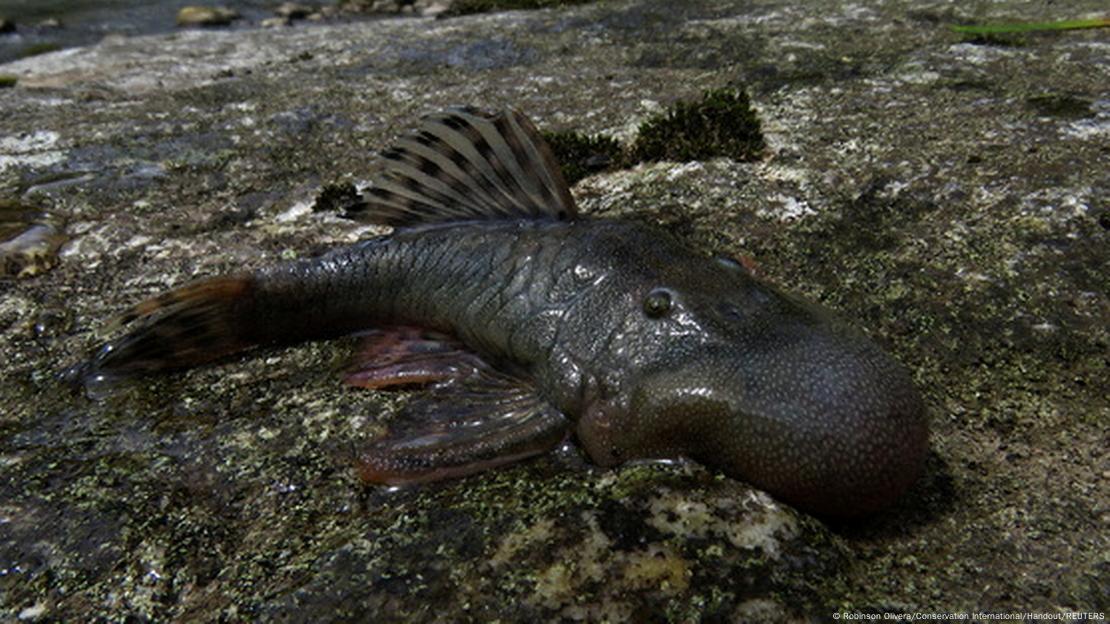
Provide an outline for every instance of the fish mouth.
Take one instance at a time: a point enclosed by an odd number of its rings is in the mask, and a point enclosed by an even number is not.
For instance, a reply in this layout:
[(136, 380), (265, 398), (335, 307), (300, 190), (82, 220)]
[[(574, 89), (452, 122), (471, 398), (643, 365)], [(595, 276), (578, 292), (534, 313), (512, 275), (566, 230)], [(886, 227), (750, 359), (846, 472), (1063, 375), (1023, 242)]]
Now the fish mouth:
[(766, 350), (729, 348), (702, 353), (688, 364), (657, 371), (640, 382), (630, 404), (639, 421), (666, 423), (663, 440), (682, 440), (681, 448), (671, 450), (769, 491), (774, 497), (820, 516), (849, 517), (872, 513), (891, 504), (920, 476), (927, 449), (928, 426), (924, 406), (904, 367), (865, 338), (827, 335)]
[(924, 405), (905, 368), (866, 338), (831, 334), (811, 337), (765, 359), (761, 365), (748, 358), (738, 377), (745, 388), (734, 413), (753, 443), (770, 450), (769, 456), (746, 461), (755, 483), (764, 484), (783, 499), (820, 514), (834, 516), (855, 516), (875, 512), (896, 500), (921, 474), (927, 447), (927, 423)]

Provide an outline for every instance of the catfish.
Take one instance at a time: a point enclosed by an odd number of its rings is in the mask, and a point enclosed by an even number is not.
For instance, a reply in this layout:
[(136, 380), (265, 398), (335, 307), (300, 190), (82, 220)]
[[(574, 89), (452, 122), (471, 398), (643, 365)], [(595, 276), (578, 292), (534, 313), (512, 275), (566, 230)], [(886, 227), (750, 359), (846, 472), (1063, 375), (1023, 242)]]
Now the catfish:
[(362, 333), (363, 337), (345, 383), (371, 389), (425, 387), (425, 393), (396, 414), (388, 433), (359, 450), (355, 471), (367, 483), (404, 484), (459, 477), (547, 452), (572, 436), (600, 467), (644, 459), (687, 458), (763, 489), (784, 502), (818, 515), (846, 517), (872, 513), (894, 502), (921, 474), (929, 436), (924, 405), (905, 368), (862, 333), (829, 311), (758, 278), (741, 261), (704, 255), (663, 229), (635, 221), (581, 215), (550, 149), (532, 123), (520, 112), (457, 108), (434, 115), (383, 154), (385, 165), (355, 212), (365, 222), (392, 226), (391, 233), (331, 251), (322, 256), (188, 284), (137, 305), (121, 317), (128, 331), (70, 370), (69, 376), (85, 384), (204, 365), (247, 350)]

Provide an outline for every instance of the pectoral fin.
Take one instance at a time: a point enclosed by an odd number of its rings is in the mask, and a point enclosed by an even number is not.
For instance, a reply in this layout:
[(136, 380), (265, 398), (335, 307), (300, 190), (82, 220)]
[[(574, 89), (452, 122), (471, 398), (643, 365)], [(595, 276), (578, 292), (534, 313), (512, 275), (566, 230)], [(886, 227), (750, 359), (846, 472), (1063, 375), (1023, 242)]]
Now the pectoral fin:
[(349, 371), (344, 380), (349, 385), (373, 389), (415, 385), (426, 385), (473, 377), (491, 368), (487, 363), (452, 337), (418, 327), (396, 326), (366, 332)]
[(464, 382), (447, 384), (410, 403), (395, 419), (388, 434), (365, 449), (357, 461), (357, 471), (364, 482), (401, 485), (463, 476), (546, 452), (558, 445), (568, 433), (571, 424), (564, 416), (536, 394), (534, 389), (521, 380), (499, 374), (494, 371), (486, 371)]

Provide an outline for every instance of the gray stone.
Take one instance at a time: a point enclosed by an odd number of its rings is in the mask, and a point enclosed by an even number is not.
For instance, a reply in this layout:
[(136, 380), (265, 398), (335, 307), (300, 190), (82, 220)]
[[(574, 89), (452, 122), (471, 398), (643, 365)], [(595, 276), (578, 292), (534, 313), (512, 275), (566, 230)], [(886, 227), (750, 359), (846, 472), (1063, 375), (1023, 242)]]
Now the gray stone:
[[(1011, 40), (964, 41), (946, 23), (1063, 18), (1038, 4), (1010, 1), (966, 8), (927, 0), (771, 2), (619, 0), (569, 8), (442, 20), (398, 19), (281, 30), (191, 30), (138, 38), (109, 37), (93, 47), (49, 53), (0, 66), (20, 83), (0, 96), (0, 196), (56, 212), (69, 239), (52, 271), (0, 283), (0, 519), (0, 620), (343, 621), (375, 615), (382, 621), (759, 621), (828, 620), (833, 612), (1060, 611), (1105, 609), (1107, 352), (1110, 341), (1109, 174), (1110, 56), (1102, 30), (1031, 33)], [(925, 477), (893, 510), (850, 525), (828, 525), (693, 464), (592, 467), (573, 449), (458, 481), (393, 491), (360, 487), (348, 467), (354, 449), (382, 430), (404, 396), (345, 390), (336, 380), (352, 342), (344, 340), (260, 352), (217, 366), (104, 388), (98, 401), (68, 390), (54, 376), (111, 334), (110, 319), (140, 299), (196, 278), (257, 268), (370, 236), (375, 230), (311, 208), (324, 185), (370, 178), (377, 153), (423, 114), (461, 103), (518, 107), (545, 129), (604, 133), (629, 143), (639, 123), (672, 103), (730, 83), (745, 86), (762, 117), (769, 156), (751, 164), (722, 159), (644, 165), (585, 178), (573, 189), (585, 212), (661, 222), (707, 251), (751, 258), (769, 280), (832, 306), (877, 338), (912, 369), (933, 413), (932, 453)], [(1070, 2), (1069, 17), (1099, 13), (1101, 1)]]

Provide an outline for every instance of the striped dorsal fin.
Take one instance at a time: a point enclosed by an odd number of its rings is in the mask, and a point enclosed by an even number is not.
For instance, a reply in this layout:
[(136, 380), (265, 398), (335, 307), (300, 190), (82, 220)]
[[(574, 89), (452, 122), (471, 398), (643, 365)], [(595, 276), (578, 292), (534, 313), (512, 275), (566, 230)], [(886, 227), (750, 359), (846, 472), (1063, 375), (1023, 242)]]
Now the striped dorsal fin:
[(491, 113), (468, 107), (453, 109), (428, 117), (417, 131), (400, 139), (394, 147), (383, 153), (386, 163), (384, 170), (364, 192), (364, 203), (350, 216), (373, 223), (402, 226), (455, 221), (534, 218), (571, 219), (577, 214), (575, 203), (552, 152), (535, 127), (522, 113), (512, 109)]

